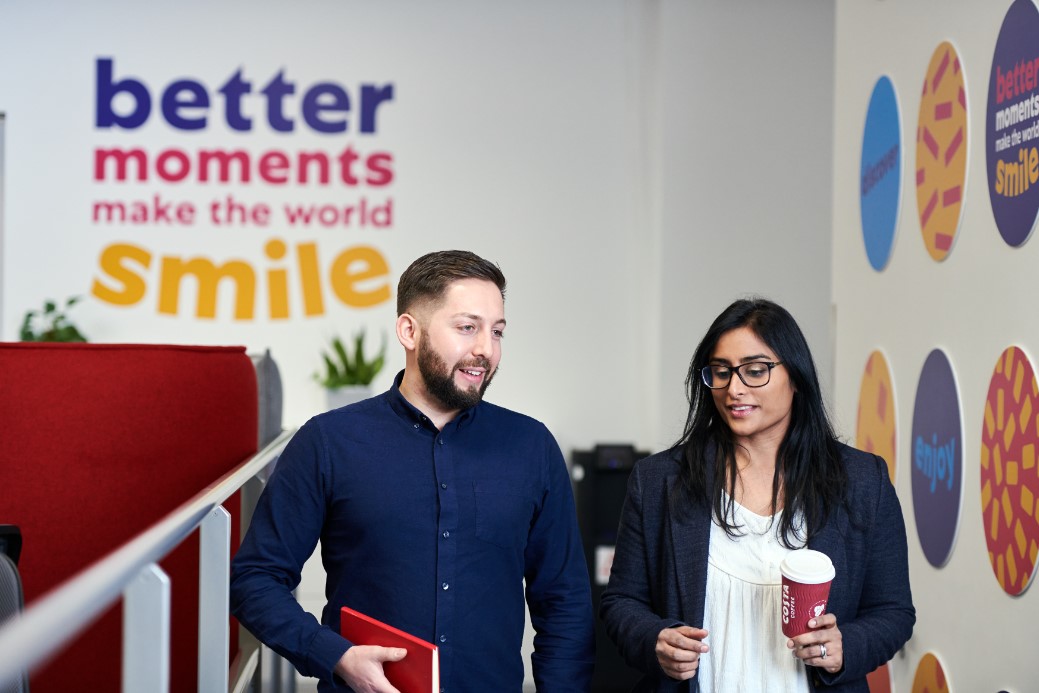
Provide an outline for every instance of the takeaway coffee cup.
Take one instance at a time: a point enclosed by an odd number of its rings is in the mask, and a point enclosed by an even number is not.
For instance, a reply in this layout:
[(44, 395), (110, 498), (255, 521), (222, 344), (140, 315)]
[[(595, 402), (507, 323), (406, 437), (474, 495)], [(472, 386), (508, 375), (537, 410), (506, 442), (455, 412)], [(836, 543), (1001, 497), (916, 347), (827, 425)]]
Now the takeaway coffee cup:
[(826, 554), (808, 549), (801, 549), (790, 552), (780, 565), (782, 580), (782, 632), (788, 637), (794, 637), (809, 631), (808, 621), (824, 614), (831, 583), (835, 575), (835, 570), (831, 561)]

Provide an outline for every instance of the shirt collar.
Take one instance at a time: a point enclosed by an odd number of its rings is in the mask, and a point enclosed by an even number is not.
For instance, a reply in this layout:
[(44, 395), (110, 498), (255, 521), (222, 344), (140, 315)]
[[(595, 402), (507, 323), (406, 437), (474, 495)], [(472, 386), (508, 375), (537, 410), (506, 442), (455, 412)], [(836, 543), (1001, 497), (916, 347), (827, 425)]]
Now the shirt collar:
[[(390, 406), (401, 418), (410, 423), (417, 423), (435, 430), (433, 425), (425, 414), (407, 400), (400, 391), (400, 387), (405, 371), (401, 370), (395, 377), (392, 385), (387, 395)], [(445, 425), (444, 429), (452, 428), (459, 428), (473, 420), (482, 404), (482, 402), (474, 406), (463, 410)]]

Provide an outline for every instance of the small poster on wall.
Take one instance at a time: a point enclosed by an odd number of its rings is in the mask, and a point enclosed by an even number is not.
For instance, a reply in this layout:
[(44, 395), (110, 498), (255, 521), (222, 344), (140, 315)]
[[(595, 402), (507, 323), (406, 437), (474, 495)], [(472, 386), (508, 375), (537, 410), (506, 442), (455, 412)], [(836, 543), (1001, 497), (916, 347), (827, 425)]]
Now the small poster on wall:
[(940, 44), (933, 53), (923, 84), (917, 128), (916, 178), (918, 213), (923, 240), (928, 253), (936, 261), (943, 261), (951, 251), (959, 228), (966, 177), (968, 149), (968, 114), (965, 79), (959, 56), (952, 43), (946, 41)]
[(911, 443), (912, 469), (911, 473), (913, 506), (917, 532), (923, 553), (932, 566), (941, 567), (947, 563), (956, 539), (962, 499), (963, 440), (961, 416), (957, 383), (949, 360), (941, 349), (933, 349), (925, 360), (918, 383), (913, 418)]
[(1018, 247), (1025, 243), (1031, 235), (1039, 210), (1039, 89), (1039, 12), (1032, 0), (1015, 0), (1005, 16), (994, 51), (990, 75), (986, 113), (986, 139), (987, 183), (993, 213), (999, 233), (1009, 246)]
[(896, 232), (901, 197), (902, 154), (899, 104), (890, 77), (881, 76), (874, 86), (867, 112), (862, 144), (860, 175), (860, 209), (863, 239), (868, 259), (874, 270), (881, 271), (888, 264)]

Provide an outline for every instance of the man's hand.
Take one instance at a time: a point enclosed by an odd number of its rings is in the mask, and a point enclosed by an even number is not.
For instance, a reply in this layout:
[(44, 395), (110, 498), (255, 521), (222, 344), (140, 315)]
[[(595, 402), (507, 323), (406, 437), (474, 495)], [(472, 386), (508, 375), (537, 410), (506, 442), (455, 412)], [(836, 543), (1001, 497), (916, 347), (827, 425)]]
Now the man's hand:
[(703, 641), (708, 635), (706, 630), (689, 626), (680, 626), (672, 628), (665, 628), (658, 635), (655, 649), (658, 661), (663, 670), (669, 677), (679, 680), (687, 680), (693, 678), (697, 672), (700, 656), (710, 649)]
[(401, 661), (408, 652), (402, 648), (390, 648), (378, 646), (364, 646), (356, 645), (349, 648), (335, 667), (335, 672), (357, 693), (401, 693), (386, 679), (383, 669), (383, 663), (389, 661)]

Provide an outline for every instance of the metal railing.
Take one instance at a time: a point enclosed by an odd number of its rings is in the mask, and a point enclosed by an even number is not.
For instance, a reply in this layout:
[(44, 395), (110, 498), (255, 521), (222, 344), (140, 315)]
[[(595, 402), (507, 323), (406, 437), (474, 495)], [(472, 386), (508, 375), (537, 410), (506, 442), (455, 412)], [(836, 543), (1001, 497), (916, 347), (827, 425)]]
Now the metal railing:
[[(170, 668), (170, 580), (157, 563), (200, 527), (199, 588), (198, 692), (203, 693), (227, 693), (229, 689), (229, 561), (231, 534), (230, 516), (222, 505), (227, 498), (266, 470), (276, 460), (294, 431), (286, 431), (253, 457), (232, 470), (144, 532), (30, 604), (25, 611), (0, 625), (0, 689), (17, 681), (24, 671), (31, 671), (83, 631), (100, 614), (123, 596), (122, 691), (137, 693), (168, 693)], [(256, 665), (256, 652), (236, 665), (235, 690), (240, 690)], [(243, 497), (242, 510), (244, 527), (252, 511)]]

